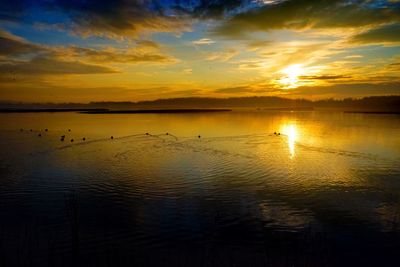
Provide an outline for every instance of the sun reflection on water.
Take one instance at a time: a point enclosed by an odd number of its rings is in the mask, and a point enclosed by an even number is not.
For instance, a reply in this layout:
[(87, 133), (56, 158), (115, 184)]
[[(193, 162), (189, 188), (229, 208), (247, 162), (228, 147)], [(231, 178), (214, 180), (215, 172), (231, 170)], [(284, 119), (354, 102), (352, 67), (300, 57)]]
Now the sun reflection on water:
[(298, 138), (298, 130), (296, 124), (290, 123), (291, 124), (286, 124), (282, 125), (281, 129), (281, 133), (287, 136), (287, 140), (291, 158), (293, 158), (295, 155), (295, 145)]

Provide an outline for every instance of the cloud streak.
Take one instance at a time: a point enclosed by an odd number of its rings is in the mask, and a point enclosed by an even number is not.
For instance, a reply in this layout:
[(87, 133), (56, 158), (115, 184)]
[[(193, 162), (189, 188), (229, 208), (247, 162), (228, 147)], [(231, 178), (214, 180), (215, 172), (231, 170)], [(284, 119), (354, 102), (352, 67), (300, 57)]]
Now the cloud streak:
[[(196, 94), (219, 96), (266, 94), (301, 95), (314, 97), (319, 92), (323, 95), (344, 95), (348, 87), (349, 95), (365, 92), (400, 92), (394, 83), (399, 82), (400, 2), (391, 0), (232, 0), (195, 0), (189, 1), (167, 0), (16, 0), (12, 1), (0, 1), (0, 71), (1, 89), (24, 87), (24, 93), (31, 88), (48, 92), (47, 87), (67, 91), (74, 87), (91, 88), (130, 88), (118, 92), (122, 95), (137, 96), (141, 98), (176, 95), (188, 96), (191, 90), (200, 90)], [(96, 93), (82, 90), (81, 94), (88, 98)], [(284, 72), (294, 65), (300, 66), (296, 71)], [(142, 91), (138, 88), (156, 88)]]
[(39, 52), (43, 50), (40, 46), (32, 44), (19, 37), (4, 31), (0, 30), (0, 55), (13, 56), (30, 53), (35, 53)]
[(400, 43), (400, 23), (396, 23), (394, 24), (390, 24), (371, 29), (362, 33), (356, 35), (352, 37), (350, 41), (354, 43), (367, 44), (371, 44), (378, 43), (376, 44), (387, 43)]
[(27, 75), (31, 76), (40, 75), (73, 74), (99, 74), (114, 73), (118, 72), (110, 68), (105, 67), (96, 65), (83, 63), (78, 61), (62, 61), (57, 59), (51, 58), (35, 58), (28, 61), (16, 61), (6, 62), (0, 63), (0, 72), (6, 73), (9, 72), (13, 73), (17, 75)]
[(167, 9), (156, 1), (130, 0), (116, 0), (112, 1), (104, 0), (63, 0), (41, 1), (17, 0), (11, 2), (1, 1), (0, 10), (0, 20), (17, 21), (29, 23), (24, 15), (30, 12), (32, 13), (37, 10), (56, 12), (63, 14), (64, 18), (56, 22), (44, 21), (42, 25), (55, 23), (83, 35), (94, 35), (114, 37), (124, 37), (129, 36), (133, 37), (148, 31), (155, 32), (181, 32), (190, 28), (190, 22), (184, 16), (178, 17), (167, 13)]
[(388, 7), (371, 6), (369, 1), (322, 0), (289, 0), (270, 5), (266, 5), (262, 7), (252, 9), (236, 15), (224, 22), (216, 29), (216, 33), (225, 36), (236, 37), (245, 35), (252, 31), (266, 31), (286, 29), (293, 29), (298, 30), (310, 28), (319, 29), (360, 27), (392, 23), (400, 20), (400, 8), (394, 4)]
[(299, 76), (300, 79), (309, 80), (332, 80), (347, 79), (351, 78), (351, 76), (345, 75), (321, 75), (319, 76)]
[(213, 44), (216, 42), (208, 38), (201, 38), (203, 39), (196, 40), (192, 42), (193, 44), (198, 45), (208, 45)]
[(86, 60), (90, 62), (103, 63), (125, 63), (129, 64), (146, 63), (172, 63), (176, 62), (176, 59), (166, 55), (157, 52), (141, 51), (139, 49), (135, 49), (119, 50), (111, 48), (99, 50), (90, 48), (76, 47), (69, 47), (62, 53), (67, 57), (76, 59), (80, 58)]

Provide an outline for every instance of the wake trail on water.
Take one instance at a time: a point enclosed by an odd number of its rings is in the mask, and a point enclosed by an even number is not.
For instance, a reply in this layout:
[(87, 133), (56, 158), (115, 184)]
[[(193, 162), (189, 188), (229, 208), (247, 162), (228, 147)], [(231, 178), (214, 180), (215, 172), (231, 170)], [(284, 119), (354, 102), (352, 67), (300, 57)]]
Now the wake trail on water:
[[(143, 138), (152, 138), (155, 140), (160, 140), (166, 146), (178, 149), (183, 149), (194, 152), (200, 152), (224, 155), (233, 155), (248, 159), (257, 159), (260, 157), (250, 151), (260, 145), (269, 145), (278, 143), (283, 144), (287, 143), (289, 136), (284, 134), (277, 135), (272, 133), (260, 133), (239, 135), (223, 136), (197, 138), (192, 136), (180, 137), (171, 133), (156, 134), (146, 133), (140, 133), (125, 136), (109, 138), (101, 138), (92, 140), (80, 141), (42, 151), (30, 154), (33, 155), (40, 155), (52, 153), (57, 151), (103, 143), (104, 142), (116, 142), (126, 140), (131, 143), (143, 141)], [(337, 149), (333, 148), (313, 146), (296, 141), (295, 144), (297, 148), (302, 150), (321, 153), (369, 160), (374, 161), (380, 160), (389, 161), (394, 161), (374, 154), (369, 153)], [(245, 148), (247, 153), (234, 152), (227, 149), (221, 149), (217, 147), (224, 142), (233, 142), (241, 145)], [(132, 138), (141, 138), (132, 140)]]

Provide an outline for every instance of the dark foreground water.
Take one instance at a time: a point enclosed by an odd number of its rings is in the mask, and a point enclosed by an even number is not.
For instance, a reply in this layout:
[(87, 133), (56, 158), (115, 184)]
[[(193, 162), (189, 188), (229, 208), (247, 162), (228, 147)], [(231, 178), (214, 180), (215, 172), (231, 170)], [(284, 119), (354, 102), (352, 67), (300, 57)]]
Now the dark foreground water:
[[(69, 113), (43, 114), (0, 114), (0, 266), (399, 266), (400, 260), (400, 115), (384, 115), (305, 112), (232, 112), (217, 114), (185, 114), (89, 115)], [(64, 142), (60, 141), (61, 134), (66, 136)]]

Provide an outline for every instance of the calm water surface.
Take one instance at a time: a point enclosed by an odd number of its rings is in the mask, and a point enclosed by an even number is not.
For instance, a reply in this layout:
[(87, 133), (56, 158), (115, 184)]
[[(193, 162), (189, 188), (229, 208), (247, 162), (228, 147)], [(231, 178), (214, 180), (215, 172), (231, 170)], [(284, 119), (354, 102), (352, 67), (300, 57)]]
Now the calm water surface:
[[(338, 112), (236, 112), (209, 114), (170, 114), (90, 115), (72, 113), (24, 114), (0, 114), (0, 266), (8, 266), (197, 266), (394, 266), (399, 263), (400, 239), (400, 115), (347, 114)], [(65, 135), (65, 141), (60, 141), (60, 135)]]

